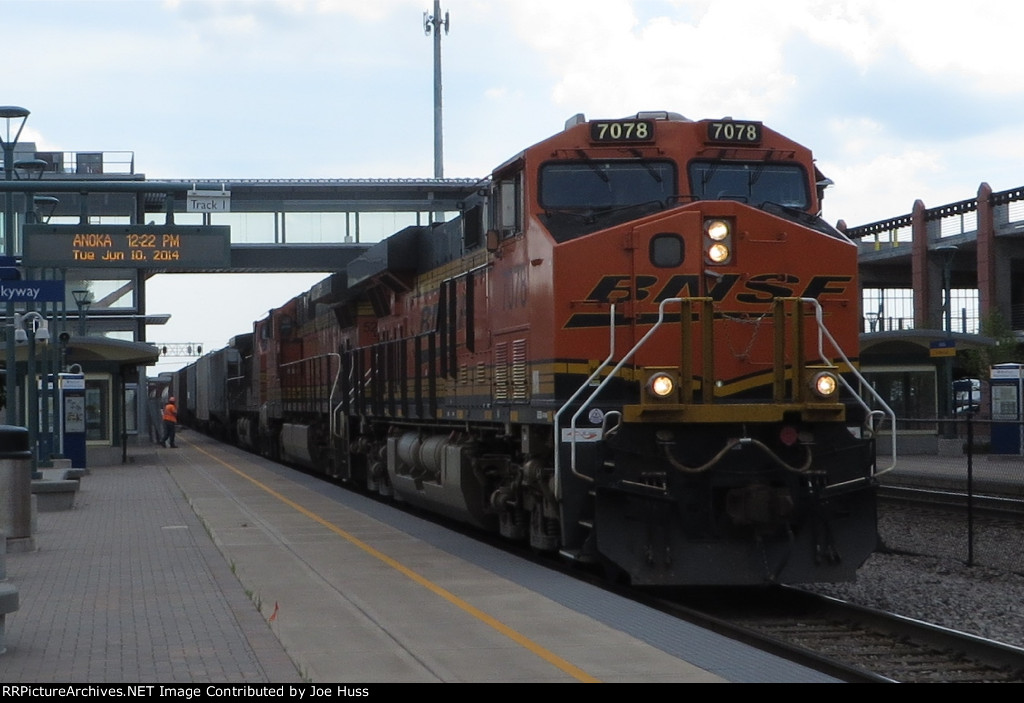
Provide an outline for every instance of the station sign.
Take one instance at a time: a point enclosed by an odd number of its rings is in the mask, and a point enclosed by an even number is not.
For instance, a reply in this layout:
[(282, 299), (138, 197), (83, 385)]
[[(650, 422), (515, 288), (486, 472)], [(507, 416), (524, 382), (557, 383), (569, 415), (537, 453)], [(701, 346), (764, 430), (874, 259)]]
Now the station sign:
[(65, 302), (65, 282), (61, 280), (0, 280), (0, 302)]
[(943, 340), (934, 340), (930, 342), (930, 357), (955, 357), (957, 352), (955, 340), (949, 339)]
[(118, 267), (175, 270), (196, 270), (230, 267), (230, 227), (225, 225), (189, 226), (160, 225), (24, 225), (24, 250), (22, 262), (25, 267)]
[(191, 190), (186, 193), (186, 212), (193, 213), (230, 213), (230, 191), (222, 190)]

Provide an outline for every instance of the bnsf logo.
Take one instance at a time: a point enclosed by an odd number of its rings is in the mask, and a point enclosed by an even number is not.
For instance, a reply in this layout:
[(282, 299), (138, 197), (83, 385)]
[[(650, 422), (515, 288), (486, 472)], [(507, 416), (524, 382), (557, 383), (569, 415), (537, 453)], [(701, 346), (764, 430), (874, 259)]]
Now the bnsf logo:
[(818, 298), (824, 295), (845, 295), (852, 276), (821, 275), (812, 277), (805, 282), (793, 274), (765, 273), (743, 279), (737, 274), (726, 274), (716, 279), (705, 292), (701, 290), (700, 275), (688, 274), (673, 275), (666, 280), (650, 275), (604, 275), (587, 297), (588, 301), (607, 303), (620, 303), (632, 300), (659, 303), (667, 298), (708, 296), (718, 303), (727, 299), (746, 304), (767, 304), (777, 297), (797, 297)]
[[(705, 292), (701, 290), (700, 275), (674, 275), (664, 279), (649, 275), (607, 275), (602, 277), (587, 296), (587, 301), (616, 304), (633, 300), (646, 302), (655, 305), (668, 298), (709, 297), (716, 303), (753, 305), (770, 303), (776, 297), (804, 297), (817, 299), (825, 295), (849, 295), (848, 284), (853, 280), (852, 276), (823, 275), (811, 277), (807, 282), (792, 274), (766, 273), (744, 278), (736, 274), (727, 274), (715, 279)], [(564, 324), (565, 328), (601, 327), (607, 325), (606, 313), (578, 312), (571, 314)], [(636, 323), (653, 324), (658, 317), (655, 312), (637, 314)]]

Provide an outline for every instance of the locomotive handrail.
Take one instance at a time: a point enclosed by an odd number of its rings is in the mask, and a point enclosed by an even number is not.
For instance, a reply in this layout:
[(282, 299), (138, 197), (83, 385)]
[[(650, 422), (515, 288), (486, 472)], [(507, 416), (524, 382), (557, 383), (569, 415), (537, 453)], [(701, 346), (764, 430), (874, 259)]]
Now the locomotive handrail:
[[(816, 324), (818, 328), (818, 336), (819, 356), (824, 360), (823, 336), (827, 337), (836, 352), (860, 383), (862, 388), (867, 390), (873, 398), (883, 409), (882, 411), (872, 410), (846, 380), (841, 375), (837, 375), (840, 381), (866, 411), (868, 419), (880, 414), (888, 415), (892, 424), (893, 429), (891, 441), (891, 465), (884, 469), (875, 471), (876, 476), (887, 473), (895, 468), (897, 460), (896, 435), (896, 418), (894, 412), (880, 395), (854, 366), (824, 324), (822, 309), (819, 300), (812, 298), (798, 298), (802, 302), (810, 303), (814, 307)], [(831, 486), (836, 487), (858, 482), (856, 479)], [(875, 432), (873, 422), (870, 429)]]
[(331, 391), (328, 398), (329, 416), (329, 432), (332, 437), (336, 436), (335, 434), (335, 412), (336, 408), (333, 403), (338, 382), (342, 367), (340, 354), (335, 352), (325, 354), (321, 354), (305, 358), (295, 361), (281, 364), (281, 369), (296, 365), (307, 363), (318, 359), (331, 358), (337, 359), (338, 365), (331, 383)]
[[(560, 416), (584, 391), (589, 385), (612, 360), (615, 353), (615, 304), (611, 304), (609, 313), (610, 347), (608, 356), (556, 413), (554, 419), (554, 430), (556, 447), (560, 448), (561, 443), (560, 430)], [(555, 489), (557, 498), (561, 499), (561, 483), (560, 476), (561, 470), (560, 449), (556, 449), (554, 456)], [(593, 478), (577, 472), (575, 468), (575, 418), (574, 416), (571, 449), (572, 456), (571, 469), (576, 476), (592, 482)]]
[[(825, 325), (820, 301), (813, 298), (796, 298), (801, 302), (813, 305), (817, 330), (819, 358), (825, 360), (824, 342), (826, 338), (850, 371), (884, 411), (874, 411), (841, 374), (837, 374), (838, 379), (866, 412), (870, 431), (875, 432), (873, 418), (880, 414), (888, 415), (895, 431), (895, 413), (855, 367)], [(593, 478), (579, 472), (576, 467), (577, 421), (582, 414), (618, 373), (621, 369), (661, 326), (665, 320), (665, 306), (669, 304), (682, 303), (684, 298), (668, 298), (660, 301), (657, 321), (652, 326), (634, 345), (583, 403), (572, 417), (570, 425), (570, 469), (574, 475), (592, 482)], [(555, 423), (556, 443), (561, 444), (559, 417), (566, 408), (577, 399), (604, 368), (609, 364), (614, 352), (614, 311), (613, 307), (611, 352), (605, 362), (599, 366), (556, 414)], [(875, 472), (874, 476), (881, 475), (894, 469), (896, 464), (896, 439), (894, 431), (891, 443), (891, 465)], [(561, 471), (560, 452), (555, 451), (555, 486), (561, 487), (560, 475)], [(831, 486), (837, 487), (857, 482), (860, 478)]]
[[(588, 408), (590, 404), (616, 376), (621, 369), (647, 341), (664, 322), (666, 304), (682, 302), (684, 298), (668, 298), (661, 301), (659, 305), (658, 319), (652, 326), (650, 330), (641, 337), (584, 402), (572, 418), (570, 427), (571, 431), (571, 456), (570, 469), (574, 475), (593, 481), (592, 477), (585, 476), (576, 470), (576, 422), (580, 415)], [(569, 402), (576, 398), (586, 387), (595, 376), (597, 370), (577, 392)], [(559, 478), (558, 465), (556, 460), (556, 486)], [(560, 437), (556, 439), (560, 442)]]

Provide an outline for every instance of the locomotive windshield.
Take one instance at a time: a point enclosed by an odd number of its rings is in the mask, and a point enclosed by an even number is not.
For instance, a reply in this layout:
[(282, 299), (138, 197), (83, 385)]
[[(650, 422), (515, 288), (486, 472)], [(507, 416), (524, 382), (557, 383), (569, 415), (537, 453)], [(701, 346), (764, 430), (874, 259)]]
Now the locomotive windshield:
[(809, 198), (806, 172), (797, 164), (771, 164), (763, 162), (746, 163), (692, 162), (689, 167), (692, 194), (696, 200), (736, 200), (757, 207), (769, 203), (804, 210), (809, 206)]
[(671, 161), (651, 160), (596, 160), (586, 159), (578, 162), (557, 162), (544, 165), (540, 173), (540, 204), (544, 211), (542, 219), (557, 241), (564, 241), (665, 208), (678, 191), (675, 165)]

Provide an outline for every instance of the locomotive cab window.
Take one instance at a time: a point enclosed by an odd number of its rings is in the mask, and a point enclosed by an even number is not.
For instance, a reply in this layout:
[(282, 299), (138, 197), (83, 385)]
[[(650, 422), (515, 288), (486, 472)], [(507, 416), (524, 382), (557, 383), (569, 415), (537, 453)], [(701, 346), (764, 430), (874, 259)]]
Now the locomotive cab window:
[(479, 246), (483, 243), (484, 233), (484, 208), (480, 204), (465, 211), (462, 219), (463, 235), (463, 246), (466, 251)]
[(539, 200), (543, 210), (542, 219), (556, 241), (562, 242), (664, 209), (677, 194), (677, 176), (674, 163), (662, 160), (602, 160), (587, 159), (580, 161), (547, 163), (540, 169)]
[(794, 164), (776, 164), (761, 162), (748, 163), (692, 162), (689, 167), (692, 193), (697, 200), (735, 200), (757, 207), (769, 203), (804, 210), (810, 205), (807, 174), (801, 166)]
[(522, 177), (521, 172), (509, 177), (503, 178), (496, 183), (495, 192), (497, 203), (495, 214), (497, 220), (495, 228), (501, 233), (502, 238), (512, 237), (522, 231)]

